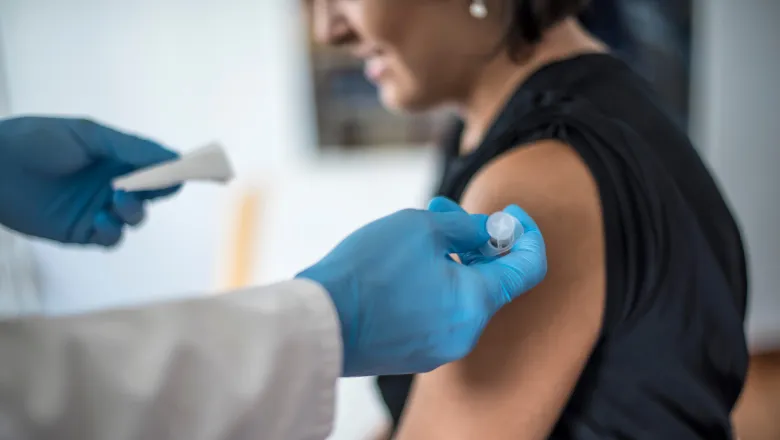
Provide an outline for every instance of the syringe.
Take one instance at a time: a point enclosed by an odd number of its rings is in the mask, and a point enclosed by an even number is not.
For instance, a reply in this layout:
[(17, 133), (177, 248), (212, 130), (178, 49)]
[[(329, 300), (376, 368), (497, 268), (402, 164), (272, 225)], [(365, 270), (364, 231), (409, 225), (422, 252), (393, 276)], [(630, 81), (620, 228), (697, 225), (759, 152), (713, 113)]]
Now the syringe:
[(488, 217), (486, 228), (490, 238), (488, 242), (480, 248), (480, 252), (485, 256), (491, 257), (504, 255), (509, 252), (517, 240), (524, 233), (524, 229), (521, 223), (512, 215), (502, 212), (495, 212)]

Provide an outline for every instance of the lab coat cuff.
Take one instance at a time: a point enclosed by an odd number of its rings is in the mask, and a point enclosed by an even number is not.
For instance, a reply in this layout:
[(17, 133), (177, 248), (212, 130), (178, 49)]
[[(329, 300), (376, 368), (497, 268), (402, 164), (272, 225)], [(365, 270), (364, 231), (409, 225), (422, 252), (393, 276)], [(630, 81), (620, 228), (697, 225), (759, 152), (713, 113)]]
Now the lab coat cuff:
[(312, 432), (312, 438), (322, 434), (326, 437), (332, 429), (335, 415), (336, 386), (343, 367), (343, 343), (341, 339), (340, 323), (336, 309), (324, 287), (313, 281), (302, 279), (297, 279), (289, 282), (294, 289), (301, 292), (309, 312), (309, 329), (312, 333), (312, 340), (319, 344), (317, 350), (320, 354), (317, 358), (317, 364), (312, 366), (317, 370), (313, 373), (320, 376), (315, 380), (318, 388), (313, 394), (316, 403), (312, 406), (315, 412), (312, 426), (317, 432)]

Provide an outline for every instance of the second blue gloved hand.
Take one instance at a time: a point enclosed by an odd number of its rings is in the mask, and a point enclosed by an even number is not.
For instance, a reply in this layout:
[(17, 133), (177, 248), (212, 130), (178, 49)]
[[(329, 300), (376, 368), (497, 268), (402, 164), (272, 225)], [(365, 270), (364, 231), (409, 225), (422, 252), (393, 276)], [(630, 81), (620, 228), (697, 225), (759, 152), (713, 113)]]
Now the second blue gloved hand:
[(349, 236), (321, 261), (298, 276), (320, 283), (329, 292), (340, 317), (344, 347), (344, 376), (359, 376), (426, 372), (464, 356), (472, 349), (490, 318), (503, 306), (541, 281), (546, 273), (546, 257), (544, 243), (537, 226), (529, 216), (515, 205), (505, 211), (520, 219), (525, 232), (508, 255), (489, 261), (477, 261), (469, 265), (458, 264), (448, 257), (452, 253), (470, 253), (489, 240), (485, 227), (487, 216), (466, 214), (453, 202), (435, 198), (430, 209), (444, 212), (408, 210), (391, 215), (368, 225)]
[(144, 202), (174, 193), (177, 188), (160, 191), (129, 193), (113, 191), (110, 183), (114, 177), (161, 162), (176, 158), (177, 154), (153, 142), (116, 131), (87, 120), (37, 117), (25, 117), (0, 121), (0, 224), (25, 234), (65, 243), (111, 246), (119, 242), (125, 226), (138, 224), (144, 219)]

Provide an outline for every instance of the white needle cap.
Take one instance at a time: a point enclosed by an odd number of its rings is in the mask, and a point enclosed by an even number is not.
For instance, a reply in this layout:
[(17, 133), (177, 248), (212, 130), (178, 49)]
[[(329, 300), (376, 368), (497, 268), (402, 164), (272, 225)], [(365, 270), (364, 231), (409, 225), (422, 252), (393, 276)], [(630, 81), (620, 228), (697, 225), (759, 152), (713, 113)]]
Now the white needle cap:
[(524, 230), (519, 221), (512, 215), (502, 212), (496, 212), (489, 216), (486, 225), (487, 231), (491, 238), (480, 250), (483, 255), (490, 256), (500, 255), (511, 250), (516, 240), (523, 234)]

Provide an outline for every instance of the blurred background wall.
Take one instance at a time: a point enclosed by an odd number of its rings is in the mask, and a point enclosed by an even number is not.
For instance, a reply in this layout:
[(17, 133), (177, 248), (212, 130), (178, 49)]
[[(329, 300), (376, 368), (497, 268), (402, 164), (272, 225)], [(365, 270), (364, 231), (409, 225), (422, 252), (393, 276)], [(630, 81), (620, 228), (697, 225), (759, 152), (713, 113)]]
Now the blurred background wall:
[[(435, 156), (430, 148), (399, 148), (344, 152), (319, 150), (305, 37), (297, 0), (0, 0), (0, 30), (5, 101), (10, 114), (32, 113), (81, 115), (149, 136), (184, 152), (216, 138), (228, 147), (240, 178), (227, 188), (191, 185), (172, 201), (151, 208), (153, 221), (130, 236), (118, 250), (109, 251), (67, 249), (41, 242), (32, 242), (44, 306), (53, 313), (217, 291), (227, 285), (240, 199), (247, 190), (257, 191), (259, 203), (251, 271), (254, 283), (288, 278), (331, 248), (342, 237), (365, 222), (396, 209), (424, 204), (435, 179)], [(780, 91), (774, 79), (780, 77), (780, 1), (701, 0), (695, 3), (691, 116), (692, 134), (723, 184), (745, 230), (751, 255), (752, 299), (749, 326), (752, 343), (766, 347), (780, 342), (780, 270), (780, 237), (775, 226), (780, 223), (780, 179), (774, 171), (780, 160), (775, 131), (780, 110)], [(360, 379), (341, 382), (335, 440), (362, 440), (385, 421), (370, 381)]]
[(737, 2), (726, 0), (700, 0), (696, 3), (694, 48), (693, 117), (692, 134), (720, 181), (740, 221), (748, 245), (751, 289), (748, 329), (752, 347), (756, 349), (780, 349), (780, 232), (776, 227), (780, 222), (780, 174), (776, 172), (780, 159), (780, 139), (777, 128), (780, 121), (780, 56), (780, 2), (772, 0)]

